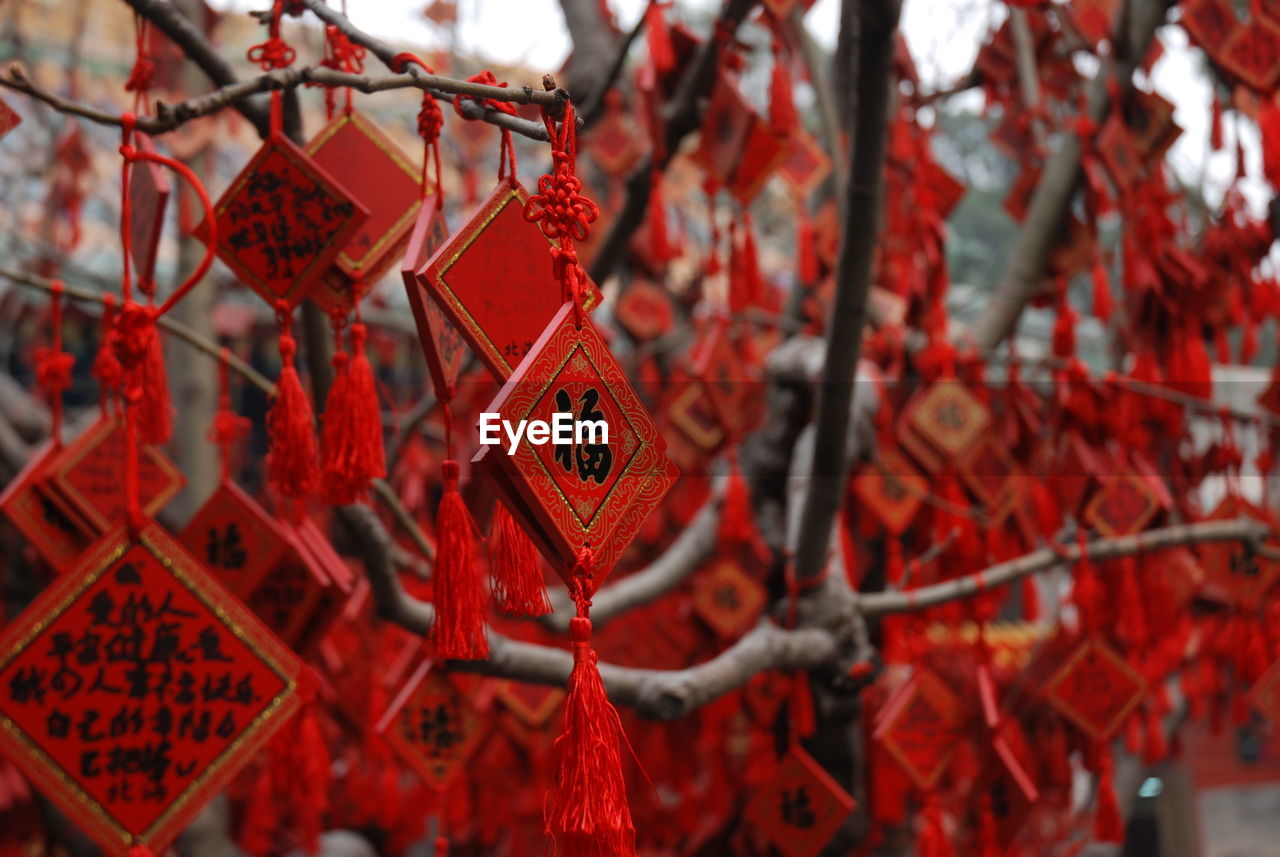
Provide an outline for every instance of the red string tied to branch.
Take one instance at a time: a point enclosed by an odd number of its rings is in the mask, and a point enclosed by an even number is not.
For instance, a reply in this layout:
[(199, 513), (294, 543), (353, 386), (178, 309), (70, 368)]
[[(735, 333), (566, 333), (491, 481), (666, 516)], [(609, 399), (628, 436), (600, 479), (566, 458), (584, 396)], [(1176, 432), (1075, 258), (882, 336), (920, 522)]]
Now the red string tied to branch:
[[(516, 182), (516, 156), (509, 129), (502, 127), (501, 132), (501, 139), (499, 173), (499, 179), (506, 178), (513, 187)], [(462, 109), (463, 102), (469, 100), (481, 105), (484, 109), (497, 111), (512, 116), (517, 116), (517, 110), (512, 103), (488, 97), (457, 94), (453, 100), (455, 110), (460, 117), (467, 118)], [(507, 88), (507, 82), (499, 82), (491, 70), (486, 69), (468, 78), (469, 82), (502, 88)]]

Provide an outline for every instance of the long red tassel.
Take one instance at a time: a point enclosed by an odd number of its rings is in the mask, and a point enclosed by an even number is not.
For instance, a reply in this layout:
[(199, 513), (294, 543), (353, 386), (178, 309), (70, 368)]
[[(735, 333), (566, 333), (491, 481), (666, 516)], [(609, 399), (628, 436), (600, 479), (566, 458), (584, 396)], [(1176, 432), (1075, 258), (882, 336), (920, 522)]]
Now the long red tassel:
[(449, 460), (443, 463), (444, 492), (436, 516), (436, 542), (437, 550), (433, 579), (436, 615), (432, 630), (432, 639), (435, 655), (441, 658), (471, 660), (487, 658), (489, 651), (485, 620), (486, 602), (483, 583), (477, 571), (473, 536), (474, 524), (458, 489), (460, 469), (457, 461)]
[(818, 263), (815, 246), (815, 237), (808, 211), (808, 205), (802, 200), (798, 200), (798, 207), (796, 247), (797, 271), (799, 282), (804, 285), (812, 285), (818, 280)]
[(315, 854), (319, 847), (319, 838), (324, 829), (325, 816), (329, 807), (328, 789), (331, 779), (331, 760), (315, 712), (314, 703), (309, 703), (298, 716), (295, 766), (297, 789), (293, 814), (294, 826), (302, 848), (309, 854)]
[(491, 597), (502, 612), (517, 616), (540, 616), (552, 612), (542, 571), (538, 550), (502, 502), (498, 501), (495, 506), (488, 544)]
[(380, 411), (372, 368), (365, 347), (368, 329), (358, 322), (351, 327), (351, 357), (339, 352), (334, 356), (335, 378), (325, 410), (323, 430), (324, 465), (323, 486), (327, 502), (340, 505), (353, 503), (366, 498), (371, 480), (385, 477), (386, 470)]
[(269, 448), (267, 459), (268, 478), (273, 488), (283, 497), (295, 500), (307, 497), (315, 487), (318, 479), (317, 448), (312, 407), (303, 388), (295, 366), (296, 342), (289, 333), (286, 319), (279, 338), (282, 367), (276, 390), (275, 400), (267, 417)]
[(918, 849), (919, 857), (954, 857), (954, 850), (945, 832), (942, 815), (936, 796), (930, 795), (922, 812), (923, 826), (918, 841)]
[(247, 802), (239, 833), (238, 842), (243, 850), (254, 857), (264, 857), (275, 850), (275, 832), (278, 822), (269, 766), (263, 763), (254, 778), (250, 799)]
[(770, 87), (770, 126), (774, 134), (780, 136), (789, 136), (798, 123), (797, 115), (792, 96), (792, 83), (786, 57), (779, 40), (774, 39), (772, 45), (774, 59)]
[(1093, 293), (1093, 310), (1096, 317), (1105, 323), (1110, 319), (1113, 307), (1109, 278), (1100, 257), (1095, 256), (1092, 271)]
[(1113, 764), (1109, 748), (1102, 748), (1100, 752), (1097, 795), (1097, 805), (1094, 822), (1094, 839), (1099, 842), (1122, 843), (1124, 839), (1124, 827), (1114, 788), (1112, 772)]
[(635, 831), (628, 805), (626, 787), (621, 768), (621, 746), (622, 726), (617, 712), (608, 700), (597, 666), (597, 656), (590, 644), (592, 628), (585, 601), (579, 601), (579, 615), (571, 619), (574, 664), (568, 683), (564, 733), (556, 742), (560, 753), (554, 802), (548, 821), (548, 829), (560, 857), (635, 857)]
[(1277, 103), (1274, 97), (1263, 98), (1263, 103), (1258, 112), (1258, 123), (1263, 142), (1262, 146), (1264, 175), (1274, 189), (1280, 189), (1280, 103)]

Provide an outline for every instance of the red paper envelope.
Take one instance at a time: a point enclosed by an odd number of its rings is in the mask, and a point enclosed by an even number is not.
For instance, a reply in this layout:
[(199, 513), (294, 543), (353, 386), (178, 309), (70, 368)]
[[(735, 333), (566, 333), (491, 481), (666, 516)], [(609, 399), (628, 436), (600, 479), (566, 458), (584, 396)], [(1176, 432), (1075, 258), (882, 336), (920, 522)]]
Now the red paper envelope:
[(356, 200), (298, 147), (284, 137), (273, 137), (266, 141), (215, 205), (219, 257), (246, 284), (272, 305), (281, 299), (291, 308), (297, 305), (355, 235), (369, 214), (368, 209)]
[(328, 312), (348, 312), (359, 295), (353, 294), (352, 287), (358, 277), (363, 292), (367, 292), (400, 255), (407, 242), (421, 203), (421, 177), (418, 167), (373, 123), (358, 111), (343, 111), (336, 116), (308, 144), (305, 151), (322, 170), (369, 212), (369, 216), (342, 247), (333, 265), (307, 295)]
[(486, 409), (511, 423), (536, 420), (551, 422), (555, 413), (572, 413), (577, 420), (606, 422), (609, 442), (603, 444), (601, 435), (568, 445), (530, 443), (527, 433), (510, 456), (505, 446), (483, 445), (472, 461), (494, 479), (496, 488), (513, 513), (528, 525), (527, 530), (559, 574), (568, 582), (582, 547), (589, 546), (592, 553), (588, 591), (594, 591), (620, 558), (653, 508), (661, 501), (676, 478), (676, 470), (665, 454), (665, 443), (610, 350), (587, 316), (579, 329), (573, 303), (564, 303), (526, 358)]
[(109, 854), (126, 857), (137, 844), (158, 855), (298, 708), (305, 666), (160, 527), (150, 521), (134, 539), (121, 525), (94, 544), (73, 569), (44, 591), (4, 633), (0, 653), (0, 748), (40, 789)]
[[(552, 243), (535, 223), (525, 220), (522, 212), (528, 197), (523, 187), (500, 182), (470, 220), (436, 252), (417, 276), (479, 358), (500, 381), (509, 377), (564, 302), (563, 287), (555, 272), (551, 254)], [(601, 300), (598, 289), (591, 283), (585, 305), (589, 310)]]

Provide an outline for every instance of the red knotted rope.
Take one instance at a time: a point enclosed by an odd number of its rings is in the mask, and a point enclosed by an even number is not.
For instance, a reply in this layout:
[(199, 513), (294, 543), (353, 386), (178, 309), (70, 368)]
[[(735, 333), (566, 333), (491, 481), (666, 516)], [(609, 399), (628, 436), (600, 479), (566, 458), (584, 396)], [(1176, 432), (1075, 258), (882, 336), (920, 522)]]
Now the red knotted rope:
[[(438, 141), (443, 127), (443, 112), (434, 96), (429, 90), (423, 89), (421, 106), (417, 119), (418, 134), (423, 139), (424, 147), (420, 186), (421, 197), (425, 200), (428, 188), (427, 172), (429, 163), (434, 164), (436, 203), (437, 210), (443, 208), (441, 173), (441, 164)], [(395, 73), (403, 73), (409, 63), (416, 64), (429, 74), (434, 74), (433, 69), (413, 53), (403, 52), (393, 57), (390, 67)]]
[[(352, 74), (363, 73), (366, 50), (363, 46), (354, 43), (338, 27), (330, 25), (326, 29), (326, 56), (320, 61), (321, 66)], [(334, 110), (334, 102), (333, 87), (325, 87), (326, 116), (331, 118)], [(348, 114), (352, 111), (352, 91), (350, 87), (345, 87), (345, 109)]]
[[(280, 20), (283, 9), (282, 0), (274, 0), (269, 20), (268, 37), (264, 42), (251, 46), (246, 53), (248, 60), (258, 63), (263, 72), (290, 66), (296, 60), (296, 51), (280, 36)], [(270, 135), (273, 139), (282, 133), (282, 93), (278, 90), (273, 90), (271, 94), (270, 125)]]
[(135, 13), (135, 61), (125, 85), (126, 91), (135, 92), (134, 111), (138, 112), (149, 106), (149, 94), (156, 70), (156, 64), (148, 55), (147, 45), (150, 34), (149, 22), (139, 14)]
[(38, 348), (35, 353), (37, 381), (47, 397), (51, 408), (51, 433), (53, 446), (61, 447), (63, 411), (62, 395), (71, 386), (71, 375), (75, 358), (62, 350), (62, 302), (64, 287), (60, 280), (55, 280), (52, 286), (51, 309), (51, 346)]
[[(501, 134), (500, 162), (498, 176), (499, 180), (506, 178), (512, 187), (517, 183), (516, 170), (516, 157), (510, 131), (506, 128), (500, 128)], [(455, 110), (461, 118), (467, 118), (461, 109), (464, 100), (474, 101), (486, 109), (500, 112), (513, 116), (517, 116), (517, 110), (512, 103), (481, 96), (471, 96), (459, 94), (453, 100)], [(470, 77), (467, 81), (502, 88), (507, 87), (507, 82), (499, 82), (491, 70), (485, 70)]]

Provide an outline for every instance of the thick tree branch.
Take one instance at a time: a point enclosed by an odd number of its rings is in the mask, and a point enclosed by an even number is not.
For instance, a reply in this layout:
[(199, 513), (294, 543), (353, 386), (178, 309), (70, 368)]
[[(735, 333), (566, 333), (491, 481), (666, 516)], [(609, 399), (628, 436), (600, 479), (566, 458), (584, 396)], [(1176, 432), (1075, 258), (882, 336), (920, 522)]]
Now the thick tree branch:
[(596, 93), (609, 86), (615, 61), (625, 57), (625, 48), (619, 53), (616, 31), (604, 16), (608, 14), (608, 7), (597, 0), (559, 0), (572, 43), (572, 49), (566, 63), (566, 72), (575, 97), (575, 104), (585, 104), (588, 95), (595, 97)]
[[(962, 577), (907, 591), (868, 593), (860, 595), (858, 607), (865, 616), (876, 616), (915, 611), (967, 598), (1038, 572), (1080, 560), (1079, 545), (1070, 544), (1052, 548), (1045, 548)], [(1127, 536), (1099, 539), (1087, 544), (1087, 555), (1093, 561), (1151, 552), (1184, 545), (1212, 542), (1237, 541), (1261, 547), (1261, 542), (1272, 530), (1264, 523), (1250, 517), (1175, 525)]]
[[(591, 620), (596, 627), (601, 627), (610, 620), (635, 608), (653, 602), (688, 579), (714, 555), (723, 504), (726, 479), (717, 479), (711, 495), (698, 513), (664, 552), (646, 567), (600, 588), (592, 597)], [(561, 633), (567, 633), (573, 613), (573, 605), (564, 589), (556, 589), (551, 593), (554, 612), (545, 617), (545, 625)]]
[[(1078, 184), (1081, 162), (1081, 143), (1073, 132), (1060, 135), (1059, 147), (1046, 164), (998, 286), (986, 310), (977, 321), (975, 333), (978, 344), (985, 349), (993, 349), (1012, 333), (1024, 307), (1039, 291), (1044, 280), (1048, 257), (1061, 236), (1061, 228)], [(1124, 33), (1124, 37), (1116, 40), (1118, 49), (1112, 66), (1105, 63), (1089, 85), (1088, 114), (1095, 123), (1101, 123), (1109, 109), (1108, 82), (1113, 77), (1124, 91), (1131, 87), (1133, 71), (1144, 55), (1159, 25), (1164, 21), (1167, 8), (1166, 0), (1127, 0), (1118, 7), (1116, 29)]]
[(899, 8), (896, 0), (862, 5), (857, 12), (861, 18), (854, 128), (849, 153), (850, 172), (844, 189), (843, 222), (837, 266), (834, 304), (826, 331), (827, 342), (823, 376), (818, 392), (815, 441), (807, 491), (802, 506), (794, 569), (797, 581), (813, 580), (824, 572), (832, 525), (843, 495), (848, 465), (846, 448), (855, 376), (858, 365), (878, 227), (894, 40)]

